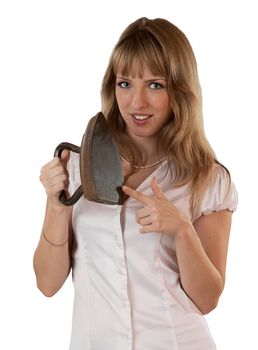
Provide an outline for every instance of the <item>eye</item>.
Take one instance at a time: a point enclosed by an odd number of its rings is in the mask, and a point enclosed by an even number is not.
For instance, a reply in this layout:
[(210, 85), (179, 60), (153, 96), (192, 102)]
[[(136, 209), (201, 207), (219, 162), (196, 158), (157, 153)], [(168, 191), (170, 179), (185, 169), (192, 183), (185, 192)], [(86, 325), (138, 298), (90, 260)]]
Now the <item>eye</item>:
[(129, 87), (129, 83), (125, 81), (121, 81), (117, 83), (118, 86), (122, 88), (124, 88), (124, 89)]
[(159, 89), (164, 88), (164, 85), (161, 84), (157, 82), (151, 82), (149, 86), (150, 86), (151, 89)]

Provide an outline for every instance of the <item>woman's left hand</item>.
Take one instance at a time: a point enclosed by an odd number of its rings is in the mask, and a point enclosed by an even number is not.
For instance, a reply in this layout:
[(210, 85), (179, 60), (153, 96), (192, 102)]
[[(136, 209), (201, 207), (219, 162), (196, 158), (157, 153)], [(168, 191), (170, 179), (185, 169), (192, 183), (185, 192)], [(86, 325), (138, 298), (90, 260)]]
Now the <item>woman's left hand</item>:
[(161, 190), (158, 185), (154, 176), (151, 181), (151, 188), (153, 192), (153, 196), (148, 196), (127, 186), (123, 186), (123, 191), (129, 196), (142, 203), (144, 206), (136, 212), (136, 221), (142, 226), (138, 231), (142, 233), (157, 232), (165, 234), (176, 235), (180, 232), (185, 225), (192, 225), (191, 221), (189, 220), (187, 216), (183, 214), (172, 204)]

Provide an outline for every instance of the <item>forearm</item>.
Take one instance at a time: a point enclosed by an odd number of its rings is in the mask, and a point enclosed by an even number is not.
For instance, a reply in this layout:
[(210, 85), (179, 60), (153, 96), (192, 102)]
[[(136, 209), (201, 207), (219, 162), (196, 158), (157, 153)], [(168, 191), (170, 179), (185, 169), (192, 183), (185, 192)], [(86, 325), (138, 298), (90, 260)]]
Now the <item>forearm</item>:
[(176, 250), (181, 282), (183, 289), (204, 315), (216, 307), (219, 297), (222, 292), (224, 286), (224, 282), (222, 276), (210, 260), (204, 250), (197, 234), (193, 226), (186, 224), (175, 238), (176, 246)]
[(69, 237), (69, 220), (71, 213), (71, 208), (64, 207), (56, 208), (52, 208), (48, 203), (45, 218), (39, 243), (34, 255), (34, 268), (36, 276), (38, 288), (47, 296), (51, 296), (57, 292), (61, 287), (69, 274), (70, 268), (70, 261), (69, 244), (71, 237)]

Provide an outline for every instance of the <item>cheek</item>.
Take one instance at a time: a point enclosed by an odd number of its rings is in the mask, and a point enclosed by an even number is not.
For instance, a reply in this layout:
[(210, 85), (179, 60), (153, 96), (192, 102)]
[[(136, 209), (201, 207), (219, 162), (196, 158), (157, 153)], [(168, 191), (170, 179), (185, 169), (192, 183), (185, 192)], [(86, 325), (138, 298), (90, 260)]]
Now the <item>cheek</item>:
[(161, 110), (163, 109), (164, 110), (168, 109), (170, 104), (170, 100), (166, 92), (164, 91), (159, 91), (154, 94), (154, 93), (150, 96), (149, 101), (151, 101), (151, 104), (157, 108)]
[(118, 108), (120, 112), (120, 114), (125, 123), (127, 123), (126, 118), (127, 111), (128, 109), (126, 99), (124, 95), (118, 92), (115, 92), (116, 101), (118, 106)]
[(117, 90), (116, 90), (115, 94), (117, 103), (119, 107), (122, 107), (126, 105), (127, 103), (128, 98), (126, 98), (125, 94), (121, 93), (121, 91)]
[(162, 114), (168, 116), (166, 115), (170, 114), (171, 108), (169, 99), (165, 97), (163, 97), (159, 98), (156, 102), (156, 108), (160, 110)]

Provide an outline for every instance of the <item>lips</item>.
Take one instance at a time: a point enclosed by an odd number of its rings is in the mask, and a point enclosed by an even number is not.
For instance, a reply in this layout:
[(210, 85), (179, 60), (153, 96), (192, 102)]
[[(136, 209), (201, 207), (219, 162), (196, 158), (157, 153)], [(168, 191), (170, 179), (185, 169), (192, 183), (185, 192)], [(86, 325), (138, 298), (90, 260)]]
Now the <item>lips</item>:
[(140, 114), (133, 113), (135, 114), (131, 114), (133, 118), (137, 121), (143, 121), (147, 120), (153, 116), (150, 114), (142, 114), (138, 113)]

